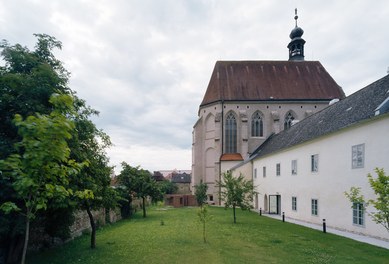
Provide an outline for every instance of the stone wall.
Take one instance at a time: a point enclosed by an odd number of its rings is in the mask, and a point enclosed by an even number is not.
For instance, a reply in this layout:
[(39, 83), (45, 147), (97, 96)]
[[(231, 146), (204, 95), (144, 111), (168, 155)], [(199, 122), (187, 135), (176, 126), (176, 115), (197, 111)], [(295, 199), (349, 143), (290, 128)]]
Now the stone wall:
[[(70, 228), (71, 238), (65, 241), (59, 238), (55, 237), (51, 237), (45, 233), (43, 227), (36, 227), (32, 229), (30, 233), (29, 250), (34, 251), (39, 250), (43, 248), (48, 248), (56, 246), (61, 245), (81, 235), (85, 232), (90, 232), (91, 230), (89, 217), (86, 211), (75, 211), (75, 220), (73, 224)], [(104, 225), (109, 223), (113, 223), (121, 219), (120, 208), (113, 209), (115, 210), (110, 210), (108, 214), (105, 209), (91, 212), (93, 213), (97, 228)]]

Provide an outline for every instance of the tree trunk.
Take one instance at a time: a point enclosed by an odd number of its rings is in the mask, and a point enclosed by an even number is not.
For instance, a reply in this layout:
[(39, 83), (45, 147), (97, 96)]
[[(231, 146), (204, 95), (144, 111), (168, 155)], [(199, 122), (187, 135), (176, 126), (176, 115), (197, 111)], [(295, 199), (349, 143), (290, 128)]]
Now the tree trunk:
[(236, 222), (236, 208), (234, 204), (233, 207), (233, 211), (234, 221), (234, 225)]
[(26, 223), (25, 238), (24, 243), (22, 255), (21, 264), (24, 264), (26, 259), (26, 255), (28, 244), (29, 238), (30, 220), (29, 218), (30, 212), (29, 208), (28, 210), (27, 208)]
[(206, 242), (206, 225), (205, 220), (204, 218), (203, 227), (203, 238), (205, 244)]
[(92, 231), (91, 234), (91, 247), (93, 250), (96, 246), (96, 227), (94, 219), (93, 214), (92, 214), (89, 206), (87, 206), (86, 209), (87, 212), (89, 217)]
[(146, 207), (145, 202), (145, 198), (143, 195), (142, 200), (143, 214), (143, 218), (146, 218)]

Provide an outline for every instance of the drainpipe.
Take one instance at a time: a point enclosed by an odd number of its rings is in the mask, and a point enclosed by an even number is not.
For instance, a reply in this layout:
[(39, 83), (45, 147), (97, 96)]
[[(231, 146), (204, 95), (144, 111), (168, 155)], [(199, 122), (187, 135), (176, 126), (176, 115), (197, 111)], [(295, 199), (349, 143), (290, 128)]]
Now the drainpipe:
[[(224, 100), (222, 100), (222, 109), (221, 113), (222, 117), (221, 124), (221, 155), (219, 158), (219, 182), (221, 182), (221, 157), (224, 153)], [(220, 207), (221, 204), (221, 187), (219, 186), (218, 194), (219, 198), (218, 201)]]

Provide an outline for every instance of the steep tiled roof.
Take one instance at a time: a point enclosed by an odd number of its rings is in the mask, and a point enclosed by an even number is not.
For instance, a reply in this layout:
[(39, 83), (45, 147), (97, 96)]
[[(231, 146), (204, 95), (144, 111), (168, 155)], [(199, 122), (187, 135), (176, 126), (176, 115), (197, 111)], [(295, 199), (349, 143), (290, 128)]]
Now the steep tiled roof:
[(319, 112), (304, 119), (290, 128), (272, 136), (254, 151), (250, 158), (255, 158), (276, 152), (305, 142), (345, 128), (370, 119), (378, 115), (389, 113), (389, 74), (383, 78), (373, 83), (342, 100), (330, 106)]
[(221, 100), (227, 101), (280, 100), (330, 100), (336, 98), (344, 98), (344, 92), (318, 61), (218, 61), (215, 65), (210, 81), (202, 102), (201, 106)]

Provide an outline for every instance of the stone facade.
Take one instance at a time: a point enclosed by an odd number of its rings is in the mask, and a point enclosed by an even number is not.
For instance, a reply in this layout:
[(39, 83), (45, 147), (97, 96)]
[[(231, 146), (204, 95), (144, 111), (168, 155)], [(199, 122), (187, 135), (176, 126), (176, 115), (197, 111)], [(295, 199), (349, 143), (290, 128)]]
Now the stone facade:
[[(90, 232), (91, 228), (90, 225), (90, 221), (86, 211), (76, 211), (75, 214), (75, 220), (73, 224), (70, 228), (70, 239), (63, 241), (62, 239), (55, 237), (51, 237), (45, 233), (44, 228), (40, 226), (34, 228), (30, 233), (29, 250), (34, 251), (39, 250), (43, 248), (48, 248), (60, 245), (81, 235), (85, 232)], [(119, 207), (114, 210), (110, 210), (107, 216), (105, 209), (91, 212), (94, 215), (97, 227), (98, 227), (121, 220), (120, 209)]]
[[(284, 122), (286, 117), (290, 112), (294, 117), (294, 123), (305, 118), (313, 113), (321, 110), (328, 106), (328, 100), (324, 101), (310, 101), (294, 101), (285, 102), (281, 101), (277, 102), (273, 101), (257, 102), (239, 102), (217, 103), (200, 108), (199, 114), (199, 118), (194, 127), (193, 133), (192, 156), (192, 172), (193, 178), (192, 185), (200, 184), (200, 180), (208, 184), (208, 202), (218, 204), (218, 191), (214, 184), (219, 181), (221, 174), (242, 161), (220, 161), (220, 158), (223, 154), (223, 132), (222, 125), (225, 118), (228, 113), (232, 113), (236, 116), (237, 126), (237, 152), (245, 159), (272, 134), (280, 132), (284, 129)], [(257, 111), (262, 115), (263, 125), (263, 137), (251, 137), (251, 121), (252, 117)]]

